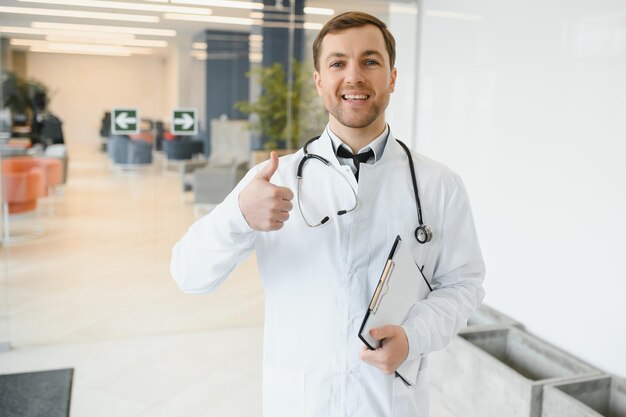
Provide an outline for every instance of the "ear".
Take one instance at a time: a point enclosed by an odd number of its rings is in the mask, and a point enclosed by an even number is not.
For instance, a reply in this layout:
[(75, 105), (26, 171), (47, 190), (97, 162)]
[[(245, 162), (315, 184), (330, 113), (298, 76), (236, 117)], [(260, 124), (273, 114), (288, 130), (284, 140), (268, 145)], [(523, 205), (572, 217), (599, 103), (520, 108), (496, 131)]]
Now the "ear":
[(316, 70), (313, 75), (314, 80), (318, 95), (321, 96), (323, 95), (323, 92), (321, 84), (321, 77), (318, 71)]
[(390, 75), (390, 91), (393, 92), (395, 91), (395, 85), (397, 74), (397, 69), (394, 67)]

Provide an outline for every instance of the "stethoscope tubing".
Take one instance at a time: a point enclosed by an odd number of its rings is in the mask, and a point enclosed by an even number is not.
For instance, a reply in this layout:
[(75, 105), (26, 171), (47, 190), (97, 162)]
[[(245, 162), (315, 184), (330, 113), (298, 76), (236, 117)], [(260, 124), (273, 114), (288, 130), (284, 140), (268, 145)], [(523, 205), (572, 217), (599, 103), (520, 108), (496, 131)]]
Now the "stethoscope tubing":
[[(307, 141), (303, 148), (304, 155), (299, 164), (297, 170), (297, 201), (300, 212), (306, 224), (310, 227), (318, 227), (324, 224), (330, 219), (326, 215), (319, 223), (314, 225), (310, 224), (304, 215), (302, 208), (300, 196), (301, 194), (301, 183), (303, 176), (303, 168), (306, 162), (311, 159), (315, 159), (332, 168), (347, 182), (355, 198), (355, 205), (351, 209), (341, 210), (337, 212), (338, 216), (354, 211), (358, 206), (358, 198), (356, 192), (348, 180), (331, 162), (319, 155), (308, 152), (308, 147), (313, 141), (317, 140), (321, 136), (317, 136)], [(416, 205), (419, 226), (415, 229), (415, 237), (418, 242), (422, 244), (429, 242), (432, 238), (432, 232), (430, 228), (423, 223), (422, 209), (419, 194), (414, 164), (411, 152), (407, 145), (398, 139), (395, 139), (401, 146), (407, 155)]]

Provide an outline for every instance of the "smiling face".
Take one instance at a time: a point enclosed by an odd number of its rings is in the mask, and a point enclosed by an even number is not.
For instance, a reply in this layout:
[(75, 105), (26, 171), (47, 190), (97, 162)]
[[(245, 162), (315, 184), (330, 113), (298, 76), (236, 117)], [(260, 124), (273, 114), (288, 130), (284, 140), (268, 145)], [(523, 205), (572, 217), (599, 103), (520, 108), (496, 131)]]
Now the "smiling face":
[(323, 99), (326, 109), (329, 113), (329, 123), (332, 131), (339, 135), (356, 133), (355, 129), (362, 133), (380, 134), (385, 128), (384, 112), (389, 102), (390, 95), (395, 89), (396, 69), (390, 69), (389, 57), (381, 31), (373, 25), (366, 25), (328, 34), (323, 38), (319, 62), (319, 70), (313, 73), (318, 93)]

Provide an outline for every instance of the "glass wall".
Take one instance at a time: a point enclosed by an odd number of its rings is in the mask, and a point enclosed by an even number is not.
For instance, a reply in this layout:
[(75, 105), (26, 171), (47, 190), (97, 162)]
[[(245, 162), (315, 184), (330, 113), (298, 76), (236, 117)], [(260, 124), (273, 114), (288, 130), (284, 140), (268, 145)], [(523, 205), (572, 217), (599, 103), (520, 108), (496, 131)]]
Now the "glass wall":
[[(109, 20), (0, 13), (0, 33), (3, 56), (12, 57), (12, 72), (46, 93), (43, 102), (29, 92), (26, 117), (0, 111), (3, 141), (24, 147), (25, 158), (56, 159), (54, 173), (45, 173), (46, 186), (35, 193), (36, 207), (31, 214), (2, 213), (9, 221), (40, 232), (31, 239), (3, 245), (0, 273), (0, 345), (9, 340), (14, 350), (34, 346), (77, 347), (69, 356), (98, 368), (98, 378), (117, 372), (115, 387), (107, 395), (117, 396), (116, 389), (144, 405), (163, 400), (153, 382), (173, 379), (164, 372), (183, 365), (170, 365), (158, 346), (179, 346), (184, 354), (198, 355), (204, 348), (188, 352), (184, 346), (193, 346), (192, 335), (227, 329), (258, 328), (263, 325), (264, 300), (254, 255), (234, 271), (217, 293), (201, 297), (184, 296), (172, 281), (169, 271), (171, 248), (193, 222), (218, 204), (252, 165), (266, 159), (271, 148), (284, 153), (294, 152), (308, 139), (321, 133), (328, 119), (313, 83), (312, 43), (320, 28), (332, 15), (354, 9), (370, 12), (388, 23), (398, 42), (399, 84), (387, 113), (394, 132), (410, 143), (413, 133), (417, 23), (416, 2), (357, 1), (347, 2), (268, 0), (249, 3), (247, 8), (152, 2), (159, 7), (190, 7), (192, 11), (126, 12), (149, 17), (140, 22)], [(141, 369), (152, 376), (148, 384), (132, 373), (135, 365), (116, 367), (114, 360), (142, 362)], [(60, 364), (52, 353), (45, 364)], [(194, 375), (194, 367), (184, 368), (187, 376)], [(91, 374), (76, 383), (90, 382)]]
[[(5, 258), (6, 252), (2, 250), (2, 255), (0, 259), (0, 352), (8, 350), (10, 341), (9, 332), (9, 321), (7, 299), (7, 293), (6, 270), (7, 267)], [(4, 143), (7, 141), (9, 128), (7, 120), (4, 102), (4, 79), (5, 57), (5, 40), (0, 37), (0, 87), (0, 126), (0, 162), (3, 156)], [(0, 203), (2, 206), (0, 213), (0, 236), (2, 236), (2, 244), (4, 244), (4, 235), (6, 226), (5, 202), (4, 181), (3, 170), (0, 168)]]

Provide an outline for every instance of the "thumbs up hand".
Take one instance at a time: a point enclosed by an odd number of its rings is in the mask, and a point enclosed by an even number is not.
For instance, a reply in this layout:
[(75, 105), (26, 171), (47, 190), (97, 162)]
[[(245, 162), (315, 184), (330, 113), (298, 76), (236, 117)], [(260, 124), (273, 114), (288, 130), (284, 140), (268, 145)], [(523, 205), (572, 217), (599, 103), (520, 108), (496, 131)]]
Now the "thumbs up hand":
[(241, 192), (239, 196), (239, 207), (244, 217), (251, 228), (257, 231), (271, 231), (281, 229), (289, 217), (289, 212), (293, 207), (291, 201), (295, 195), (289, 188), (277, 186), (269, 182), (271, 178), (277, 170), (279, 162), (278, 156), (275, 152), (271, 152), (270, 160)]

